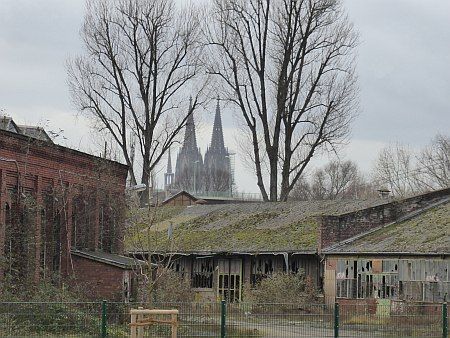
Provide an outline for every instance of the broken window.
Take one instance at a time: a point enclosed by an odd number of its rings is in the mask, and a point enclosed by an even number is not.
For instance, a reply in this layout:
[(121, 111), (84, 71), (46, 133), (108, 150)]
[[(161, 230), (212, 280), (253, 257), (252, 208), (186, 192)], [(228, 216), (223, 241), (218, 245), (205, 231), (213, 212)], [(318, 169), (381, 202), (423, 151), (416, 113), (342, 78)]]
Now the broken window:
[(184, 277), (187, 270), (187, 259), (183, 257), (181, 257), (173, 260), (171, 264), (171, 269), (176, 272), (182, 277)]
[(406, 260), (390, 259), (383, 260), (379, 259), (368, 260), (360, 259), (356, 261), (343, 260), (338, 260), (336, 279), (337, 297), (348, 298), (355, 298), (354, 281), (351, 274), (355, 269), (352, 270), (352, 262), (357, 264), (356, 270), (357, 274), (356, 281), (356, 294), (357, 298), (401, 299), (411, 301), (429, 301), (431, 302), (442, 301), (449, 288), (448, 283), (448, 261), (443, 260), (421, 259), (410, 259)]
[(336, 298), (356, 298), (357, 288), (357, 280), (356, 276), (357, 268), (357, 261), (353, 260), (339, 260), (338, 262), (336, 278)]
[(251, 282), (252, 286), (254, 286), (259, 283), (262, 279), (266, 278), (272, 274), (274, 270), (274, 263), (272, 257), (261, 258), (259, 257), (253, 257), (251, 267), (252, 267), (251, 274)]
[(201, 258), (194, 260), (192, 268), (192, 288), (212, 288), (214, 267), (212, 258)]

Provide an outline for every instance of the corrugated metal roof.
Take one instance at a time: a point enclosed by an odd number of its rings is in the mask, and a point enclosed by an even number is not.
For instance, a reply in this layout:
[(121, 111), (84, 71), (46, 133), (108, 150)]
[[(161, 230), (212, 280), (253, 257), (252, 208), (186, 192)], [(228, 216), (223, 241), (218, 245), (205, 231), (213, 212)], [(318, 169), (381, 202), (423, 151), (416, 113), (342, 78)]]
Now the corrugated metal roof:
[(126, 256), (98, 251), (73, 250), (70, 252), (74, 255), (93, 260), (100, 262), (105, 264), (112, 265), (125, 269), (130, 269), (137, 265), (144, 262)]

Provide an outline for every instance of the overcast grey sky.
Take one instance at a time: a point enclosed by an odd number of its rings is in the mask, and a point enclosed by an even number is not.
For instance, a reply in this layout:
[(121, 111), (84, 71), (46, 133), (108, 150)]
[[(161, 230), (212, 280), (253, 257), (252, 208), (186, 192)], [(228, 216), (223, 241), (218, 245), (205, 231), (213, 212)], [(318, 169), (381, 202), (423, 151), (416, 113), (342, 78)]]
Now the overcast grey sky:
[[(450, 0), (344, 0), (350, 18), (361, 35), (361, 43), (358, 50), (358, 70), (361, 92), (361, 114), (354, 123), (351, 142), (344, 150), (344, 157), (356, 161), (364, 171), (369, 171), (378, 150), (390, 142), (408, 143), (413, 148), (424, 146), (438, 132), (447, 134), (450, 129)], [(66, 82), (65, 62), (68, 58), (82, 52), (82, 46), (79, 33), (84, 13), (84, 0), (0, 0), (0, 108), (20, 123), (39, 124), (53, 130), (63, 129), (66, 140), (60, 139), (60, 143), (87, 151), (96, 151), (89, 134), (89, 123), (84, 117), (77, 117), (71, 103)], [(244, 169), (237, 153), (236, 162), (236, 180), (240, 191), (257, 191), (252, 175)], [(223, 113), (226, 142), (230, 148), (238, 149), (234, 139), (236, 123), (230, 111), (225, 109)], [(213, 114), (204, 113), (202, 118), (203, 122), (199, 137), (200, 147), (205, 150), (211, 134)]]

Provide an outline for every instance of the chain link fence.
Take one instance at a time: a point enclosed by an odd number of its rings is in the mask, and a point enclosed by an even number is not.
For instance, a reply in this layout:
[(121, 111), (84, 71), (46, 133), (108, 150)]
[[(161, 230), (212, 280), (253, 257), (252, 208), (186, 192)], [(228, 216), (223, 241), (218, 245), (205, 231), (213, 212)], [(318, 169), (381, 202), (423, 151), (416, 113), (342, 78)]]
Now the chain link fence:
[[(303, 306), (292, 304), (208, 303), (125, 303), (103, 302), (81, 303), (11, 303), (0, 303), (0, 337), (130, 337), (130, 310), (139, 308), (154, 309), (178, 309), (178, 337), (276, 338), (321, 337), (448, 337), (448, 325), (447, 304), (430, 304), (384, 303), (362, 304), (344, 303), (327, 306), (322, 304)], [(170, 337), (170, 325), (154, 324), (144, 329), (144, 337)]]

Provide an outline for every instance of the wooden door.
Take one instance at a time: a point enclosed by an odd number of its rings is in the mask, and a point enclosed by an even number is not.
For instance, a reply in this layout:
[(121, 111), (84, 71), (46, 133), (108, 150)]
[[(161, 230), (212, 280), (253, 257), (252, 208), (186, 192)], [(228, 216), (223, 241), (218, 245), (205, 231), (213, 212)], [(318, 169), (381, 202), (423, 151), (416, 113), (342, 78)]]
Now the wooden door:
[(242, 286), (242, 259), (218, 259), (218, 272), (217, 291), (217, 295), (220, 300), (225, 300), (229, 302), (236, 302), (241, 300)]

